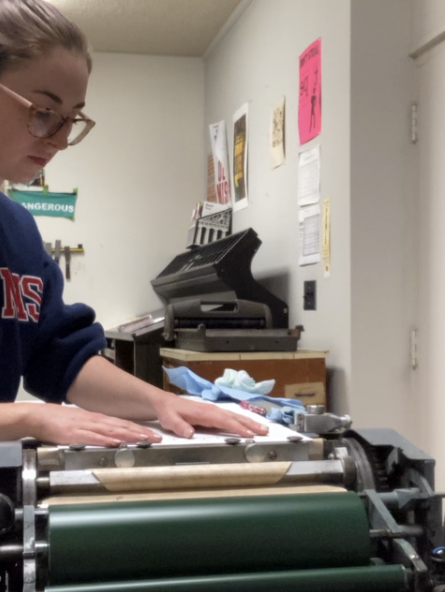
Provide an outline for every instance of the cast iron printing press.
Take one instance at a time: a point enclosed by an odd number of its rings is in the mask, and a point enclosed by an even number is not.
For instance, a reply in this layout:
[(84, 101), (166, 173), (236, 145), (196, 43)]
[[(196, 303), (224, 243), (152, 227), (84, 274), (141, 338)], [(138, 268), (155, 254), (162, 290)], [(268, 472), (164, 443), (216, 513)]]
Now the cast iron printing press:
[[(445, 555), (443, 551), (442, 496), (434, 491), (434, 460), (392, 430), (351, 430), (349, 417), (337, 417), (314, 405), (295, 417), (295, 424), (280, 435), (248, 439), (220, 436), (216, 443), (196, 438), (186, 442), (153, 444), (142, 443), (115, 448), (46, 445), (30, 440), (0, 443), (0, 592), (356, 592), (445, 592)], [(287, 305), (253, 282), (249, 264), (260, 243), (255, 233), (250, 230), (177, 257), (152, 283), (167, 305), (163, 330), (168, 340), (188, 349), (240, 349), (245, 342), (257, 350), (295, 349), (299, 330), (288, 330)], [(260, 306), (243, 305), (244, 299)], [(203, 299), (214, 304), (203, 308)]]
[(176, 256), (170, 263), (151, 283), (156, 293), (164, 303), (164, 338), (179, 348), (198, 351), (295, 351), (302, 327), (288, 328), (288, 305), (254, 279), (251, 270), (252, 260), (262, 243), (255, 231), (250, 228), (246, 230)]
[(153, 445), (142, 443), (121, 448), (41, 445), (33, 441), (5, 442), (0, 444), (0, 590), (12, 592), (247, 592), (306, 592), (443, 591), (442, 553), (435, 549), (442, 544), (442, 497), (434, 492), (434, 461), (392, 430), (344, 430), (345, 419), (311, 409), (300, 421), (299, 429), (310, 438), (290, 430), (285, 440), (228, 438), (219, 444)]

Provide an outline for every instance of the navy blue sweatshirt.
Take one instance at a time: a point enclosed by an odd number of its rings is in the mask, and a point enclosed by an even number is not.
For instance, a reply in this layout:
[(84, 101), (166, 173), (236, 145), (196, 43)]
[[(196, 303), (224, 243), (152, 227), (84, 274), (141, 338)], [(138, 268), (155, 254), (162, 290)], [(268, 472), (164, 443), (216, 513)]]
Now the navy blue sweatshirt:
[(68, 389), (84, 363), (106, 345), (102, 327), (94, 321), (95, 315), (93, 310), (84, 304), (65, 305), (62, 299), (63, 277), (59, 267), (43, 249), (42, 240), (33, 218), (23, 206), (12, 201), (0, 192), (0, 402), (10, 402), (15, 400), (21, 376), (23, 375), (25, 390), (47, 402), (63, 402)]

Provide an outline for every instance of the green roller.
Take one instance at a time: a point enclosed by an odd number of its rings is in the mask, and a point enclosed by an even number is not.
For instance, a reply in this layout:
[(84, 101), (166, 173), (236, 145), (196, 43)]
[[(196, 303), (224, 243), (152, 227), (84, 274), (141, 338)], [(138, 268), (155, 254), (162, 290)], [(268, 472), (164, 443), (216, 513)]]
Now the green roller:
[(56, 506), (49, 508), (49, 584), (54, 585), (136, 580), (264, 571), (366, 566), (370, 558), (370, 543), (366, 513), (362, 503), (357, 495), (351, 492), (330, 494), (180, 500), (127, 503)]
[(47, 588), (45, 592), (272, 592), (340, 592), (376, 592), (401, 592), (407, 590), (407, 586), (405, 570), (399, 565), (386, 566), (309, 570), (223, 576), (213, 576), (158, 580), (139, 582), (128, 582), (59, 586)]

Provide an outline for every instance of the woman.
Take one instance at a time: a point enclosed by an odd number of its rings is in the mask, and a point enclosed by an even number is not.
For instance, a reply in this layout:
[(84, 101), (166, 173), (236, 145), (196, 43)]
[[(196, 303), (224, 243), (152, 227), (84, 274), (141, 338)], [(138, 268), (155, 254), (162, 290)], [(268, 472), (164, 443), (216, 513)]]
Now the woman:
[[(102, 328), (94, 322), (94, 312), (85, 305), (64, 306), (62, 299), (63, 280), (59, 268), (44, 251), (34, 220), (24, 208), (0, 193), (0, 440), (6, 440), (32, 436), (40, 440), (63, 444), (75, 442), (105, 446), (145, 439), (155, 443), (162, 439), (149, 429), (134, 422), (158, 418), (163, 427), (185, 438), (193, 437), (193, 425), (215, 427), (247, 437), (267, 433), (267, 428), (242, 416), (221, 410), (216, 406), (189, 401), (158, 389), (118, 369), (96, 354), (105, 344)], [(58, 152), (82, 141), (95, 124), (82, 112), (92, 63), (86, 41), (79, 29), (44, 0), (0, 0), (0, 181), (29, 182)], [(28, 391), (45, 401), (45, 406), (29, 403), (13, 404), (21, 376)], [(71, 403), (77, 407), (60, 406), (63, 401)]]

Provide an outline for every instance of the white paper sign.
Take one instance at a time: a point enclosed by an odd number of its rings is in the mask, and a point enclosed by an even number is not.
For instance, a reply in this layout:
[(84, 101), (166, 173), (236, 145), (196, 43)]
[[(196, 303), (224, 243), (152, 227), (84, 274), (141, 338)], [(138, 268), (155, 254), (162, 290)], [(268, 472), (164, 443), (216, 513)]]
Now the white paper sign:
[(320, 205), (313, 205), (299, 210), (299, 229), (300, 249), (299, 264), (300, 266), (317, 263), (321, 260), (320, 247)]
[(298, 198), (298, 201), (301, 206), (314, 204), (319, 202), (320, 198), (320, 174), (321, 170), (320, 153), (320, 146), (300, 153), (299, 160)]

